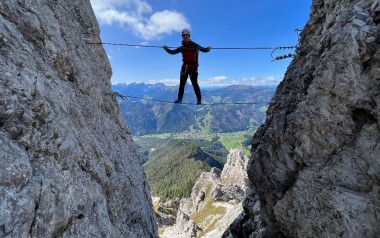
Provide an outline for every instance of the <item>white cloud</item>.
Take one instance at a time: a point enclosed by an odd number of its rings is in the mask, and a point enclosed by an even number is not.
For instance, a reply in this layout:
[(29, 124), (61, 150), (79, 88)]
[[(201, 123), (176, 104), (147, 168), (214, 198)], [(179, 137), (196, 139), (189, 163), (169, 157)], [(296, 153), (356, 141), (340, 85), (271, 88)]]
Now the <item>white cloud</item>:
[(175, 86), (179, 85), (179, 79), (161, 79), (159, 80), (149, 80), (148, 83), (149, 84), (162, 83), (168, 86)]
[(200, 81), (200, 84), (204, 85), (213, 86), (225, 86), (229, 84), (225, 81), (228, 81), (228, 78), (225, 76), (216, 76), (211, 78), (210, 78), (207, 80)]
[(240, 84), (257, 86), (258, 85), (276, 85), (283, 79), (270, 76), (266, 76), (268, 77), (253, 77), (239, 78), (232, 81), (233, 84)]
[(99, 22), (106, 25), (118, 24), (121, 26), (128, 26), (133, 32), (133, 33), (145, 40), (152, 40), (161, 38), (165, 34), (169, 34), (173, 32), (178, 32), (185, 28), (190, 28), (190, 25), (185, 16), (178, 12), (166, 10), (162, 11), (153, 12), (152, 8), (148, 3), (143, 0), (91, 0), (92, 6)]

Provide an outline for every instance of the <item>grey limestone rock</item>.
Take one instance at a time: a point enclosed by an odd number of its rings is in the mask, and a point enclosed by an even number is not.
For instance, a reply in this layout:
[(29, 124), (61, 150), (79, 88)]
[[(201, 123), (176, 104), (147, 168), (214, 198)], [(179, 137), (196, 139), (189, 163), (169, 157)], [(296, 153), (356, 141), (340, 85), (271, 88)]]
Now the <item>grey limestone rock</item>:
[[(248, 167), (248, 175), (258, 192), (265, 229), (264, 237), (380, 237), (380, 231), (380, 112), (380, 29), (378, 8), (380, 4), (379, 0), (313, 0), (311, 16), (302, 33), (297, 57), (292, 61), (283, 80), (278, 87), (268, 109), (266, 122), (259, 129), (253, 138), (251, 162)], [(247, 203), (244, 210), (249, 211), (251, 205)]]
[(149, 190), (137, 153), (136, 148), (118, 105), (116, 98), (112, 96), (110, 78), (112, 71), (103, 47), (98, 45), (88, 45), (85, 40), (99, 41), (99, 29), (89, 0), (8, 0), (0, 2), (0, 195), (0, 237), (158, 237)]

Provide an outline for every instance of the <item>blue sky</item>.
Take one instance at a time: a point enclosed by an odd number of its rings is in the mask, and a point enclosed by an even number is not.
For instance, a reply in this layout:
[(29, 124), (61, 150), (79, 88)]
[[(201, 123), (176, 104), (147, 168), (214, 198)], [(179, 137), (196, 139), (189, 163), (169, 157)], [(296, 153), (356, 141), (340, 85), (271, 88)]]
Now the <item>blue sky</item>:
[[(165, 45), (174, 46), (181, 46), (181, 30), (188, 27), (191, 31), (191, 39), (202, 46), (223, 47), (264, 47), (293, 46), (297, 44), (297, 34), (295, 29), (302, 29), (310, 16), (311, 0), (293, 0), (289, 1), (269, 0), (262, 1), (254, 0), (210, 0), (206, 1), (198, 0), (187, 1), (180, 0), (90, 0), (101, 28), (101, 37), (103, 42), (137, 44), (159, 46)], [(260, 85), (276, 85), (281, 81), (290, 62), (290, 59), (272, 62), (271, 50), (219, 50), (215, 49), (207, 53), (200, 52), (199, 61), (199, 75), (198, 79), (201, 87), (212, 87), (225, 86), (233, 84)], [(134, 82), (155, 83), (163, 82), (167, 85), (178, 85), (181, 62), (181, 54), (170, 55), (160, 48), (129, 47), (104, 45), (113, 70), (112, 83), (130, 83)], [(294, 51), (276, 51), (275, 56), (292, 53)]]

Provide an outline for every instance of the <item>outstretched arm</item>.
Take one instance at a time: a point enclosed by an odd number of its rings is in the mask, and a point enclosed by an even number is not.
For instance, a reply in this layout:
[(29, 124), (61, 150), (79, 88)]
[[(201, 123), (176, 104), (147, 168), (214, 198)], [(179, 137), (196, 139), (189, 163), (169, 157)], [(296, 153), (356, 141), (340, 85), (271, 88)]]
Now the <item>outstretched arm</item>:
[(173, 50), (169, 49), (165, 44), (162, 48), (167, 52), (170, 54), (172, 54), (172, 55), (180, 53), (182, 51), (182, 47), (179, 47)]
[(206, 48), (201, 46), (197, 44), (198, 45), (196, 45), (199, 50), (199, 51), (204, 52), (209, 52), (212, 48), (213, 47), (209, 46)]

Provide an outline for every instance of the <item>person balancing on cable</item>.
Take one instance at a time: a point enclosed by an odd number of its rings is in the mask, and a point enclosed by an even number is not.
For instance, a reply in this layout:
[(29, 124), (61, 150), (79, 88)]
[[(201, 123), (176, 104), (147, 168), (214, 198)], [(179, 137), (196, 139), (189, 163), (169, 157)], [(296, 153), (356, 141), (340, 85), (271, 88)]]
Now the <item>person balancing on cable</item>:
[(201, 104), (201, 92), (200, 88), (198, 84), (198, 57), (199, 51), (204, 52), (209, 52), (212, 48), (209, 46), (205, 48), (190, 40), (190, 31), (187, 29), (182, 30), (182, 46), (179, 47), (173, 50), (170, 49), (164, 44), (163, 49), (170, 54), (174, 55), (175, 54), (182, 53), (182, 58), (183, 62), (180, 73), (180, 81), (178, 94), (178, 98), (174, 103), (182, 103), (183, 95), (184, 95), (184, 91), (188, 76), (189, 76), (195, 93), (197, 98), (197, 105)]

